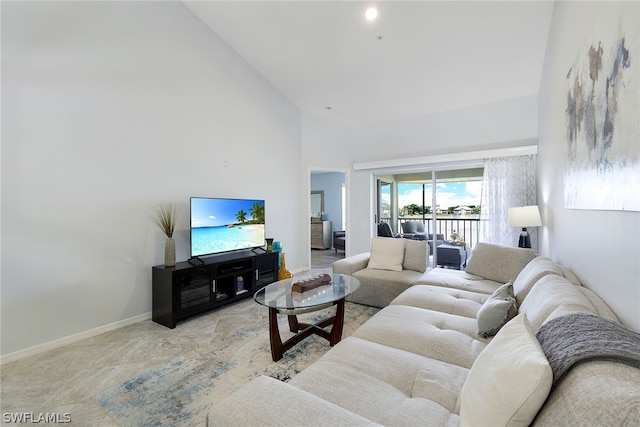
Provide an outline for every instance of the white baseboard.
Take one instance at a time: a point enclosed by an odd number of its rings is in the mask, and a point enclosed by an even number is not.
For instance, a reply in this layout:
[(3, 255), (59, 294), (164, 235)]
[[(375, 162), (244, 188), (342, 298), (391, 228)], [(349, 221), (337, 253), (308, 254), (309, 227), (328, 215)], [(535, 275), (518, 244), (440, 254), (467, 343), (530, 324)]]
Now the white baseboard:
[(78, 333), (65, 337), (41, 344), (11, 353), (4, 355), (0, 357), (0, 365), (24, 358), (30, 356), (61, 347), (75, 342), (111, 331), (140, 322), (152, 318), (152, 313), (149, 312), (126, 319), (118, 321), (92, 329)]

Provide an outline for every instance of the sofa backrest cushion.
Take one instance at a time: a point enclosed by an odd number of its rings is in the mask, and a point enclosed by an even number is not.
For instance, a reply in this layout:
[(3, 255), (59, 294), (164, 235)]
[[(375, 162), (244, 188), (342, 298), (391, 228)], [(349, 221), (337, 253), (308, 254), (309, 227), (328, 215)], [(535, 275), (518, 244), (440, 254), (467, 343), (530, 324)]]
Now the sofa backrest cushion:
[(589, 289), (581, 286), (577, 287), (578, 291), (584, 295), (589, 301), (593, 306), (598, 315), (602, 316), (611, 320), (618, 322), (620, 322), (620, 320), (615, 313), (599, 296)]
[(568, 280), (574, 284), (577, 285), (582, 285), (581, 281), (579, 279), (571, 270), (566, 267), (559, 265), (559, 267), (562, 271), (563, 276)]
[(536, 332), (543, 324), (552, 319), (560, 316), (572, 313), (583, 313), (598, 314), (596, 310), (589, 300), (581, 291), (581, 287), (574, 285), (562, 276), (554, 275), (546, 275), (539, 280), (532, 289), (519, 307), (519, 313), (526, 313), (528, 319), (533, 328)]
[(367, 268), (376, 269), (396, 271), (402, 271), (402, 265), (404, 257), (405, 245), (404, 239), (400, 239), (379, 237), (374, 237), (372, 241), (370, 257)]
[(470, 259), (467, 263), (466, 271), (471, 274), (477, 275), (498, 282), (505, 283), (509, 281), (514, 281), (520, 272), (535, 256), (535, 252), (531, 249), (509, 247), (481, 242), (475, 245)]
[(421, 272), (425, 272), (427, 269), (429, 253), (429, 247), (426, 240), (397, 239), (404, 241), (404, 258), (402, 264), (403, 270), (411, 270)]
[(521, 304), (537, 281), (542, 277), (549, 274), (553, 274), (563, 276), (561, 268), (547, 257), (542, 256), (538, 256), (527, 264), (518, 275), (513, 284), (516, 300), (519, 305)]
[(460, 426), (528, 426), (532, 421), (549, 394), (552, 383), (552, 372), (548, 362), (525, 315), (521, 313), (505, 325), (477, 357), (462, 388), (460, 406)]

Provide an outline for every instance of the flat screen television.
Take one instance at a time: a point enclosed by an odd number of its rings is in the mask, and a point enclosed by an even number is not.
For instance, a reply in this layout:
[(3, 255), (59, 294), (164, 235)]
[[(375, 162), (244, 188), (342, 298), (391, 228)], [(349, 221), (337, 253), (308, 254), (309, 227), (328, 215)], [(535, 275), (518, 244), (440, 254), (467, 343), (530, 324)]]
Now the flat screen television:
[(190, 249), (192, 258), (226, 252), (263, 247), (265, 243), (265, 200), (253, 199), (239, 199), (192, 197), (190, 201)]

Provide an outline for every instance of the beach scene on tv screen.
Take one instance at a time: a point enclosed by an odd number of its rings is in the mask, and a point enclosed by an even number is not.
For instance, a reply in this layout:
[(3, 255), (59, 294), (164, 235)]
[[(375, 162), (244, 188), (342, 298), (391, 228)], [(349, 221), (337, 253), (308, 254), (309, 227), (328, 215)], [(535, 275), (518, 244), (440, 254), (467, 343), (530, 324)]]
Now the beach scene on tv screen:
[(264, 200), (226, 199), (200, 198), (191, 198), (191, 255), (196, 256), (263, 246), (265, 241), (264, 214)]

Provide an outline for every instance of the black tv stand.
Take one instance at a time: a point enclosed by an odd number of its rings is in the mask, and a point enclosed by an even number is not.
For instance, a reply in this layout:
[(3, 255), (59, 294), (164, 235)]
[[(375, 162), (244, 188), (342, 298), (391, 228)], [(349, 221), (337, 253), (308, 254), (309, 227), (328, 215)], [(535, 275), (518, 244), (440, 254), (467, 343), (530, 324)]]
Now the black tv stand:
[(175, 267), (156, 266), (152, 267), (152, 321), (174, 329), (178, 320), (250, 297), (259, 289), (278, 280), (278, 253), (274, 252), (256, 253), (252, 251), (241, 251), (201, 258), (193, 257), (187, 261), (176, 263)]

